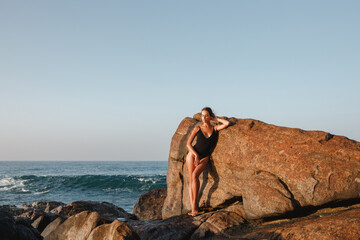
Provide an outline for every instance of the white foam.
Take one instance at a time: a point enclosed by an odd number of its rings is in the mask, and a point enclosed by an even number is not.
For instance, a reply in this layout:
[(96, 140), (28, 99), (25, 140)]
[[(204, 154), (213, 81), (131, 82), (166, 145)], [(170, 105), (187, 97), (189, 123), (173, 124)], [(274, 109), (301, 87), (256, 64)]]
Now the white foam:
[(33, 193), (33, 195), (39, 195), (44, 194), (50, 192), (50, 190), (46, 190), (48, 191), (38, 192)]
[(14, 178), (10, 177), (6, 177), (1, 179), (0, 180), (0, 191), (7, 191), (11, 190), (15, 188), (21, 188), (21, 191), (25, 192), (29, 191), (24, 189), (25, 185), (24, 183), (28, 180), (15, 180)]

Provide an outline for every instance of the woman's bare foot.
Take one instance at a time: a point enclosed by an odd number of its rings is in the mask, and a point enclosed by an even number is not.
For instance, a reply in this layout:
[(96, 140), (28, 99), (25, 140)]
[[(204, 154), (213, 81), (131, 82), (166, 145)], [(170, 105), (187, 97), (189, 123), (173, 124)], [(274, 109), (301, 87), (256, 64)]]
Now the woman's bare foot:
[(188, 215), (193, 216), (197, 216), (198, 215), (198, 211), (193, 211), (195, 212), (189, 212)]

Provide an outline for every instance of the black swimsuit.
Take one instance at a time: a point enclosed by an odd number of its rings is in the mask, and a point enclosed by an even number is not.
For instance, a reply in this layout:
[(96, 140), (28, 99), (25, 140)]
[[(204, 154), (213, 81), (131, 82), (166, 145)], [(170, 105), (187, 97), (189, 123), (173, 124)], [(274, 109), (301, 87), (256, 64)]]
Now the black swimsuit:
[(201, 129), (202, 128), (200, 128), (196, 135), (197, 137), (197, 141), (194, 147), (194, 149), (198, 154), (200, 159), (202, 159), (208, 156), (210, 156), (214, 149), (216, 145), (218, 137), (218, 133), (213, 127), (213, 131), (210, 137), (206, 138), (203, 133)]

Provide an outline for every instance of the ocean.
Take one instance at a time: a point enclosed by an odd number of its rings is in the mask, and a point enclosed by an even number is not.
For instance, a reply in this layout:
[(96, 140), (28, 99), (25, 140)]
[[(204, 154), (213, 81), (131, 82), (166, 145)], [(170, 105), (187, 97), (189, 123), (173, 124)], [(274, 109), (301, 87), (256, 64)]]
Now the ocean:
[(0, 161), (0, 205), (20, 205), (24, 203), (32, 203), (38, 201), (59, 201), (67, 204), (73, 201), (83, 200), (100, 201), (104, 201), (112, 203), (131, 213), (134, 206), (141, 195), (153, 189), (166, 187), (166, 176), (168, 165), (168, 161), (143, 161), (139, 162), (105, 161), (61, 161), (57, 162), (29, 161), (17, 161), (11, 162)]

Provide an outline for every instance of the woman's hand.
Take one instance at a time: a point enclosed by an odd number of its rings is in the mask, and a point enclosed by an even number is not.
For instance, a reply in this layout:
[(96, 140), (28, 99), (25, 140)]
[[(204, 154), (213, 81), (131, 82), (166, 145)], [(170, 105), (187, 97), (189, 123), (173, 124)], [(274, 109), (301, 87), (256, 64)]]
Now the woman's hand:
[(199, 164), (200, 160), (198, 154), (195, 154), (195, 157), (194, 164), (196, 168)]

